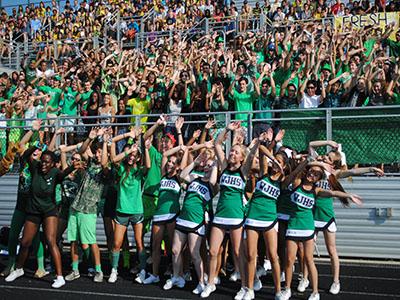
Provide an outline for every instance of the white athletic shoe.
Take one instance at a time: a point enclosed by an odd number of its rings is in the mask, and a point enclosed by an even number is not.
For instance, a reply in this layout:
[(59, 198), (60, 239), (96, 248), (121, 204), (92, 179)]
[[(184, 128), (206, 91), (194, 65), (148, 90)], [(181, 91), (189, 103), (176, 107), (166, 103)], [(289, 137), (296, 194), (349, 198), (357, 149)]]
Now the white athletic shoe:
[(297, 286), (297, 291), (302, 293), (303, 292), (304, 292), (309, 285), (309, 280), (303, 278), (299, 283), (298, 288)]
[(318, 293), (313, 293), (309, 296), (308, 300), (320, 300), (320, 294)]
[(292, 294), (291, 293), (291, 289), (289, 288), (287, 288), (282, 291), (281, 292), (282, 298), (280, 299), (285, 300), (291, 299), (290, 298)]
[(112, 269), (111, 272), (111, 273), (108, 280), (109, 283), (115, 283), (117, 281), (117, 277), (118, 273), (116, 269)]
[(329, 292), (334, 295), (337, 295), (340, 291), (340, 282), (333, 282), (330, 288)]
[(72, 270), (65, 278), (66, 281), (72, 281), (81, 277), (80, 276), (79, 270)]
[(57, 276), (57, 279), (55, 279), (52, 285), (53, 286), (51, 287), (56, 289), (61, 287), (65, 285), (66, 282), (65, 281), (63, 276)]
[(237, 294), (235, 295), (234, 299), (237, 300), (242, 300), (247, 291), (247, 288), (243, 287), (241, 287), (241, 288)]
[(260, 291), (262, 288), (262, 283), (260, 279), (258, 278), (257, 277), (254, 281), (254, 285), (253, 287), (254, 291)]
[(243, 300), (253, 300), (255, 297), (254, 290), (252, 289), (246, 288), (246, 291), (242, 299)]
[(146, 278), (143, 282), (143, 284), (147, 285), (149, 284), (158, 283), (160, 280), (159, 276), (156, 276), (152, 274), (150, 274), (149, 277)]
[(205, 288), (205, 285), (202, 283), (198, 283), (197, 287), (192, 291), (193, 294), (198, 295), (202, 293)]
[(20, 269), (16, 269), (11, 272), (5, 279), (6, 282), (12, 282), (19, 277), (23, 276), (24, 275), (24, 271), (23, 268), (18, 268)]
[(168, 290), (172, 288), (174, 286), (178, 286), (176, 287), (183, 288), (185, 285), (185, 281), (182, 277), (178, 276), (178, 277), (173, 276), (171, 279), (167, 280), (164, 286), (163, 287), (164, 290)]
[(214, 285), (207, 284), (209, 285), (206, 285), (204, 289), (200, 295), (201, 298), (208, 298), (212, 292), (214, 292), (216, 290), (216, 286), (213, 284)]
[(286, 278), (285, 280), (285, 272), (281, 272), (280, 280), (281, 282), (285, 282)]
[(135, 279), (136, 282), (140, 284), (144, 284), (143, 283), (146, 277), (146, 272), (143, 268), (137, 275), (137, 277)]
[(268, 272), (270, 270), (272, 270), (272, 268), (270, 260), (265, 259), (264, 262), (263, 268)]
[(282, 291), (281, 291), (275, 294), (275, 300), (285, 300), (284, 295)]
[(241, 279), (240, 273), (235, 271), (235, 272), (232, 273), (229, 279), (230, 281), (237, 282), (238, 280), (242, 280)]

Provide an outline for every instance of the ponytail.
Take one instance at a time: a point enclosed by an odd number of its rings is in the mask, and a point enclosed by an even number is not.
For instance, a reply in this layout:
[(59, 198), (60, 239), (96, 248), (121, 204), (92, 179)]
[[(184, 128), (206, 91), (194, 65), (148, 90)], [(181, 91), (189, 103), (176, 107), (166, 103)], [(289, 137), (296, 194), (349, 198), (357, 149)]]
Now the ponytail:
[[(328, 177), (328, 181), (333, 191), (334, 190), (344, 192), (345, 192), (344, 188), (342, 186), (335, 176), (332, 174), (331, 173)], [(348, 199), (346, 198), (339, 198), (339, 199), (343, 206), (348, 207), (349, 207), (350, 204)]]

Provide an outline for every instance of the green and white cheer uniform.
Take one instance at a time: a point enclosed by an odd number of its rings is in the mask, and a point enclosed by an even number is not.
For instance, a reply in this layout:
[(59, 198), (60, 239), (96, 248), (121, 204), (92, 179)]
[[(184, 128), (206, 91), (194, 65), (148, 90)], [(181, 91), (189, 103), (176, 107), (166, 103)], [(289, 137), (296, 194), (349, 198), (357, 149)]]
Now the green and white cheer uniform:
[[(337, 230), (333, 205), (333, 198), (322, 198), (318, 197), (314, 209), (314, 221), (315, 227), (317, 231), (322, 231), (327, 230), (330, 232), (336, 232)], [(332, 190), (331, 186), (328, 180), (320, 180), (316, 185), (316, 186), (326, 190)]]
[(266, 231), (272, 228), (278, 229), (277, 222), (277, 206), (276, 202), (280, 194), (280, 183), (271, 179), (267, 176), (265, 176), (257, 181), (254, 194), (249, 204), (248, 212), (247, 217), (245, 223), (245, 228), (261, 231)]
[(206, 215), (212, 215), (212, 200), (213, 196), (211, 188), (208, 182), (204, 182), (201, 178), (197, 178), (189, 184), (186, 192), (185, 197), (180, 214), (176, 220), (176, 229), (185, 233), (191, 232), (196, 233), (200, 235), (205, 235), (206, 230), (205, 225), (206, 220)]
[(243, 224), (245, 216), (244, 200), (245, 198), (245, 180), (240, 170), (230, 171), (225, 168), (220, 178), (220, 193), (215, 216), (213, 220), (213, 225), (227, 229), (232, 229), (239, 228)]
[(153, 224), (168, 223), (174, 221), (179, 213), (180, 207), (179, 201), (181, 192), (181, 188), (180, 183), (176, 175), (169, 178), (165, 176), (160, 180), (159, 196), (157, 206), (155, 213), (153, 217)]
[(284, 221), (288, 222), (288, 221), (293, 214), (295, 206), (292, 202), (291, 197), (292, 191), (287, 188), (285, 189), (281, 189), (280, 194), (277, 201), (277, 216), (279, 221)]
[(299, 240), (303, 241), (311, 239), (314, 237), (315, 228), (314, 223), (313, 212), (312, 210), (314, 206), (316, 197), (315, 194), (315, 190), (307, 191), (303, 189), (301, 185), (295, 189), (291, 196), (291, 201), (295, 204), (295, 208), (293, 214), (290, 218), (288, 224), (288, 228), (286, 232), (286, 238), (292, 240)]

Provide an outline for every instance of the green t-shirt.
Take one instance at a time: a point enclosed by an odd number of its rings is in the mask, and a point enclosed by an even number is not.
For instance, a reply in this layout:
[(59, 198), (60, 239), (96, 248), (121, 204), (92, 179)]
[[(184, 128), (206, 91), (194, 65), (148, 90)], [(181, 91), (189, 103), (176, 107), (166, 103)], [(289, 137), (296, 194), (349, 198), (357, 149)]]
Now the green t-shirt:
[(62, 91), (60, 88), (53, 88), (49, 86), (42, 86), (38, 88), (40, 89), (39, 90), (51, 96), (50, 100), (48, 104), (50, 107), (54, 108), (58, 108)]
[[(245, 92), (243, 93), (239, 93), (238, 91), (234, 90), (233, 101), (234, 101), (235, 109), (236, 112), (247, 111), (251, 111), (253, 107), (253, 103), (255, 99), (254, 94)], [(236, 114), (234, 119), (241, 120), (247, 120), (247, 114)]]
[(128, 171), (124, 164), (121, 164), (117, 170), (117, 175), (120, 177), (118, 187), (118, 198), (116, 210), (118, 212), (126, 214), (143, 214), (142, 190), (141, 188), (144, 177), (144, 169), (140, 167), (138, 168), (132, 168)]
[(40, 164), (38, 161), (32, 160), (29, 165), (30, 173), (32, 174), (31, 181), (31, 189), (32, 195), (26, 206), (26, 212), (32, 214), (44, 214), (56, 208), (55, 195), (56, 185), (62, 181), (62, 178), (58, 175), (60, 175), (61, 171), (53, 167), (47, 174), (42, 174), (40, 168)]
[(7, 99), (11, 99), (13, 96), (17, 88), (14, 84), (13, 87), (12, 85), (8, 91), (7, 90), (6, 97)]
[[(262, 95), (258, 96), (258, 97), (254, 103), (254, 110), (271, 110), (274, 102), (274, 97), (272, 97), (270, 93), (265, 96)], [(268, 111), (269, 112), (265, 112), (255, 113), (254, 118), (257, 119), (268, 119), (272, 118), (272, 112)]]
[(384, 42), (384, 44), (388, 45), (390, 50), (390, 56), (399, 57), (400, 55), (400, 42), (395, 41), (388, 39), (387, 38)]
[(36, 77), (36, 73), (35, 69), (30, 69), (28, 66), (27, 68), (26, 66), (25, 71), (26, 76), (25, 76), (27, 83), (31, 83)]
[(80, 104), (82, 105), (84, 110), (87, 110), (87, 108), (89, 100), (90, 97), (93, 92), (93, 90), (90, 90), (86, 92), (80, 94)]
[(66, 91), (64, 93), (64, 103), (61, 110), (61, 113), (70, 116), (76, 116), (77, 114), (77, 103), (75, 103), (76, 98), (78, 94), (78, 91), (74, 91), (70, 88), (72, 87), (68, 87)]
[(149, 154), (151, 163), (151, 166), (147, 173), (146, 179), (145, 181), (143, 191), (144, 189), (144, 194), (152, 196), (158, 196), (161, 178), (162, 178), (161, 174), (161, 170), (162, 154), (156, 150), (155, 146), (151, 146), (149, 150)]

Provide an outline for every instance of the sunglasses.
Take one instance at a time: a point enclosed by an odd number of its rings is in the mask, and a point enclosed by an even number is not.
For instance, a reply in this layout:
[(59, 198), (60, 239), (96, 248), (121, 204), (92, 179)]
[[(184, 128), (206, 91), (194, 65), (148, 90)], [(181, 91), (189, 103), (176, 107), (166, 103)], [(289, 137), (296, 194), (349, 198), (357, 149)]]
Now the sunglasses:
[(315, 89), (315, 87), (313, 86), (308, 86), (307, 89)]
[(297, 90), (293, 89), (288, 89), (289, 92), (295, 92)]
[(82, 160), (78, 157), (72, 157), (71, 160), (74, 161), (79, 161)]

